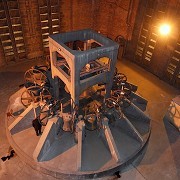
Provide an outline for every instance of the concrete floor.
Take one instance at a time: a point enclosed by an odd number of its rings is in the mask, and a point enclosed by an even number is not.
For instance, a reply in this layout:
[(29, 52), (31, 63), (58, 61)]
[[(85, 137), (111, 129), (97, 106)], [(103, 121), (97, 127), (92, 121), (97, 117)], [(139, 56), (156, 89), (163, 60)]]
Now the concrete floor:
[[(148, 112), (152, 119), (152, 131), (149, 143), (146, 152), (144, 156), (141, 160), (137, 160), (125, 169), (121, 174), (121, 179), (133, 180), (135, 179), (139, 180), (148, 179), (153, 180), (157, 179), (170, 180), (168, 179), (176, 180), (180, 179), (180, 143), (179, 132), (171, 125), (167, 122), (163, 121), (163, 118), (172, 98), (173, 98), (180, 93), (179, 91), (171, 86), (160, 80), (155, 76), (134, 64), (128, 61), (118, 61), (117, 66), (120, 72), (124, 73), (127, 75), (129, 82), (138, 85), (138, 91), (142, 96), (148, 100)], [(24, 71), (26, 70), (34, 64), (38, 64), (39, 62), (30, 61), (18, 65), (18, 69), (16, 65), (0, 69), (0, 116), (0, 157), (4, 156), (8, 149), (9, 145), (6, 137), (4, 125), (5, 114), (8, 103), (8, 99), (10, 95), (11, 95), (19, 89), (19, 85), (23, 83), (23, 79)], [(15, 179), (24, 179), (28, 180), (33, 179), (55, 179), (47, 175), (38, 173), (32, 169), (18, 158), (18, 156), (16, 156), (5, 162), (0, 161), (0, 179), (4, 180)], [(102, 179), (110, 180), (115, 178), (112, 176), (101, 178)]]

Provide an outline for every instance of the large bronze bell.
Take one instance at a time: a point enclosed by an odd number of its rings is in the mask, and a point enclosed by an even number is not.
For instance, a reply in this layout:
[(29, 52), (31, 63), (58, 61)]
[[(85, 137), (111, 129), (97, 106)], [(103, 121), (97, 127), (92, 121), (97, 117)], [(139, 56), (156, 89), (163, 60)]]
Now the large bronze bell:
[(93, 130), (97, 129), (98, 125), (97, 124), (97, 118), (95, 114), (89, 114), (85, 116), (85, 122), (84, 120), (85, 124), (85, 128), (92, 131)]
[(72, 115), (68, 113), (64, 113), (63, 116), (63, 122), (64, 122), (63, 126), (63, 130), (67, 132), (70, 131), (71, 131), (71, 125)]

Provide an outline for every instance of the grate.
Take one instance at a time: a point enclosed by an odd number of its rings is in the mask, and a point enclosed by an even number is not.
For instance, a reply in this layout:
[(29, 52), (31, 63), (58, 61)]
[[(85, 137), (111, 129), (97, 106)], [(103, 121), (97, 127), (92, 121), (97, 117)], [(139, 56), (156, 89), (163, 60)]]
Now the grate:
[(177, 85), (175, 86), (180, 86), (180, 36), (179, 39), (174, 50), (173, 51), (171, 57), (167, 66), (166, 72), (166, 76), (171, 83)]
[(0, 10), (0, 37), (4, 52), (5, 57), (7, 62), (11, 61), (15, 61), (26, 57), (26, 51), (24, 41), (23, 32), (20, 14), (19, 11), (18, 1), (16, 0), (13, 1), (1, 1), (0, 4), (1, 9)]
[(149, 3), (147, 5), (144, 17), (142, 24), (142, 27), (140, 32), (136, 49), (135, 54), (135, 61), (150, 69), (150, 65), (152, 60), (154, 51), (157, 43), (157, 37), (158, 39), (157, 31), (158, 23), (164, 18), (166, 10), (167, 4), (153, 4)]
[(39, 12), (41, 24), (42, 40), (43, 46), (45, 49), (49, 47), (48, 35), (53, 34), (59, 33), (60, 29), (59, 20), (59, 10), (60, 6), (59, 5), (59, 1), (49, 0), (38, 0), (39, 8)]

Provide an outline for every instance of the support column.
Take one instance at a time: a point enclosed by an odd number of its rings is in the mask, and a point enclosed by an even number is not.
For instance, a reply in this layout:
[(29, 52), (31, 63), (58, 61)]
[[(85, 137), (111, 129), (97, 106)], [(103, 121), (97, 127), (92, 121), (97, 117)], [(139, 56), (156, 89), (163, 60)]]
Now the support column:
[(53, 92), (54, 98), (58, 100), (60, 95), (59, 88), (59, 81), (58, 77), (54, 77), (53, 84)]

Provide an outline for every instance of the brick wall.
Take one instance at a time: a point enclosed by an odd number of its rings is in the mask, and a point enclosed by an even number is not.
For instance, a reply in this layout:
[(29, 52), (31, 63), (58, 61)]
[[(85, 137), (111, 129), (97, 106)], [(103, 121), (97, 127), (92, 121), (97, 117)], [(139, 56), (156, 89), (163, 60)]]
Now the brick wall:
[[(59, 6), (60, 19), (60, 32), (90, 28), (100, 32), (114, 39), (116, 36), (121, 35), (127, 38), (131, 38), (132, 31), (137, 8), (139, 0), (77, 0), (59, 0), (60, 8)], [(38, 0), (18, 0), (20, 13), (21, 13), (22, 23), (23, 28), (25, 45), (26, 49), (26, 55), (27, 59), (35, 58), (43, 55), (42, 35), (41, 30), (40, 24), (39, 13)], [(0, 45), (0, 66), (4, 64), (5, 60), (3, 56), (3, 51)], [(128, 13), (129, 7), (131, 10), (128, 21), (130, 22), (128, 26), (127, 21)], [(134, 2), (132, 3), (130, 8), (130, 2)]]
[(22, 20), (23, 30), (26, 47), (27, 58), (30, 59), (43, 55), (42, 41), (41, 38), (41, 29), (40, 24), (38, 6), (37, 0), (20, 0), (19, 2), (19, 6)]
[(74, 0), (61, 0), (60, 3), (60, 26), (61, 32), (64, 32), (69, 31), (73, 28), (71, 27), (72, 25), (72, 12), (71, 14), (72, 8), (72, 1)]
[(0, 42), (0, 67), (5, 65), (6, 63), (4, 55), (3, 50), (2, 44)]
[[(136, 13), (138, 6), (139, 0), (100, 0), (100, 3), (96, 5), (99, 7), (99, 11), (97, 11), (97, 15), (96, 25), (94, 25), (95, 29), (112, 38), (113, 39), (119, 35), (129, 39), (131, 38), (132, 32), (134, 25)], [(130, 11), (128, 15), (128, 13), (129, 9)]]
[(92, 8), (92, 1), (90, 0), (77, 0), (75, 1), (71, 1), (73, 2), (72, 5), (72, 29), (75, 30), (83, 29), (92, 28), (92, 13), (93, 15)]

